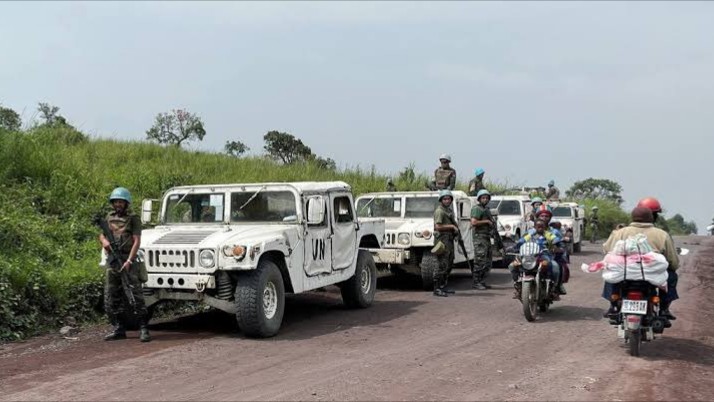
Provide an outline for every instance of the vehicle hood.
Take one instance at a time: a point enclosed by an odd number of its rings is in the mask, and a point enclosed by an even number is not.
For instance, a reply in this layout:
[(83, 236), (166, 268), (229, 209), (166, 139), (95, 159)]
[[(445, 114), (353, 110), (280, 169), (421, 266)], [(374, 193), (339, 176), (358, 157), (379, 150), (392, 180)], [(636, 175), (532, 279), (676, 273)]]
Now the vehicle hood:
[(291, 231), (296, 231), (295, 226), (283, 225), (261, 225), (236, 225), (216, 227), (203, 226), (181, 227), (163, 227), (142, 231), (142, 247), (183, 246), (181, 247), (215, 248), (227, 242), (246, 244), (253, 244), (272, 239), (283, 238)]

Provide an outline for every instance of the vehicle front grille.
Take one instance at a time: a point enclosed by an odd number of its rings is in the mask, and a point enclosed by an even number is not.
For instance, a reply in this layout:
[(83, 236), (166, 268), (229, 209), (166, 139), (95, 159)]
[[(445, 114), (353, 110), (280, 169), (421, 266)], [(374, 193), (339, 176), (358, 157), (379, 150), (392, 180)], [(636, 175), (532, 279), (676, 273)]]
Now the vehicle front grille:
[(385, 240), (387, 245), (396, 245), (396, 233), (386, 233), (385, 236)]
[(147, 268), (196, 268), (196, 259), (197, 251), (193, 250), (147, 250), (148, 258)]

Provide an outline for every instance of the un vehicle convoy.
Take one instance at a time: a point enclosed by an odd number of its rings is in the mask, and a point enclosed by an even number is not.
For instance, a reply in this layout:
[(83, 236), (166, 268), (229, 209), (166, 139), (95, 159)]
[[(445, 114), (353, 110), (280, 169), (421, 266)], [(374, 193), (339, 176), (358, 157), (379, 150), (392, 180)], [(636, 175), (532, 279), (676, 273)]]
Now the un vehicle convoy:
[[(385, 225), (383, 219), (357, 219), (350, 186), (343, 182), (297, 182), (289, 183), (218, 184), (175, 187), (166, 191), (158, 209), (158, 226), (143, 231), (141, 248), (148, 273), (148, 280), (144, 288), (147, 305), (151, 306), (164, 300), (195, 300), (235, 315), (241, 332), (252, 337), (269, 337), (278, 333), (283, 319), (286, 293), (301, 293), (331, 285), (339, 285), (344, 303), (349, 307), (362, 308), (370, 306), (375, 296), (377, 273), (374, 259), (368, 250), (379, 249), (384, 241)], [(156, 200), (145, 200), (142, 204), (142, 222), (151, 222)]]

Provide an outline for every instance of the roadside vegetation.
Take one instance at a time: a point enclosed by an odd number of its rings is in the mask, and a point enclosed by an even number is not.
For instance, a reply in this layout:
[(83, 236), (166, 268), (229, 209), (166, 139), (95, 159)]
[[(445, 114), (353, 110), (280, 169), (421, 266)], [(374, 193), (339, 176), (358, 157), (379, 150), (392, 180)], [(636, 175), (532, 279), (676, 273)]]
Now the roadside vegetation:
[[(136, 205), (144, 198), (159, 198), (166, 189), (179, 185), (218, 183), (342, 180), (350, 184), (356, 194), (384, 190), (388, 176), (377, 172), (374, 168), (337, 168), (335, 161), (327, 157), (315, 155), (307, 145), (291, 134), (272, 131), (264, 135), (264, 153), (257, 156), (244, 156), (249, 149), (238, 139), (227, 141), (224, 154), (184, 150), (181, 145), (189, 141), (201, 141), (207, 133), (199, 116), (184, 110), (175, 110), (157, 115), (155, 123), (147, 132), (147, 142), (92, 139), (72, 126), (56, 106), (42, 103), (38, 107), (37, 120), (23, 126), (18, 113), (0, 105), (0, 208), (3, 212), (0, 216), (0, 341), (15, 340), (42, 333), (65, 323), (71, 316), (80, 323), (96, 321), (103, 316), (103, 289), (96, 229), (90, 221), (94, 215), (107, 212), (107, 196), (117, 185), (130, 188)], [(423, 190), (430, 177), (415, 171), (414, 165), (409, 165), (392, 177), (398, 190)], [(588, 207), (596, 202), (601, 208), (601, 223), (614, 225), (626, 221), (627, 216), (615, 201), (585, 198), (583, 202)], [(488, 183), (494, 193), (503, 193), (508, 186)], [(466, 190), (466, 183), (459, 183), (459, 189)]]

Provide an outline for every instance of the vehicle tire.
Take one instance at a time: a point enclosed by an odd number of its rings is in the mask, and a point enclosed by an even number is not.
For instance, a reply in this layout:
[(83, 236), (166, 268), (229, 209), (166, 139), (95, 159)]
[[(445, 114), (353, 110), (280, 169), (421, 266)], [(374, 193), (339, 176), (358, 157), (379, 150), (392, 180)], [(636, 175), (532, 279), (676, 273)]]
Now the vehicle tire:
[(573, 249), (574, 253), (580, 253), (582, 249), (582, 240), (581, 242), (575, 243), (573, 245)]
[(369, 252), (360, 249), (358, 252), (356, 267), (354, 275), (348, 280), (340, 284), (341, 293), (344, 304), (351, 308), (365, 308), (371, 305), (375, 297), (377, 282), (377, 272), (376, 265), (372, 256)]
[(283, 278), (277, 265), (270, 260), (264, 259), (259, 262), (257, 269), (239, 275), (235, 292), (236, 317), (239, 328), (247, 337), (258, 337), (262, 338), (271, 337), (277, 334), (281, 326), (285, 305), (285, 294)]
[(535, 290), (532, 281), (522, 281), (521, 295), (521, 299), (523, 308), (523, 312), (525, 317), (527, 321), (531, 322), (535, 321), (537, 314), (537, 302), (535, 294)]
[(636, 357), (640, 356), (640, 347), (642, 342), (641, 335), (642, 335), (641, 330), (630, 330), (628, 335), (628, 339), (630, 355)]
[(422, 281), (422, 288), (425, 290), (433, 290), (433, 286), (434, 280), (433, 276), (435, 271), (438, 269), (438, 257), (430, 252), (425, 252), (421, 261), (420, 266), (420, 270)]

